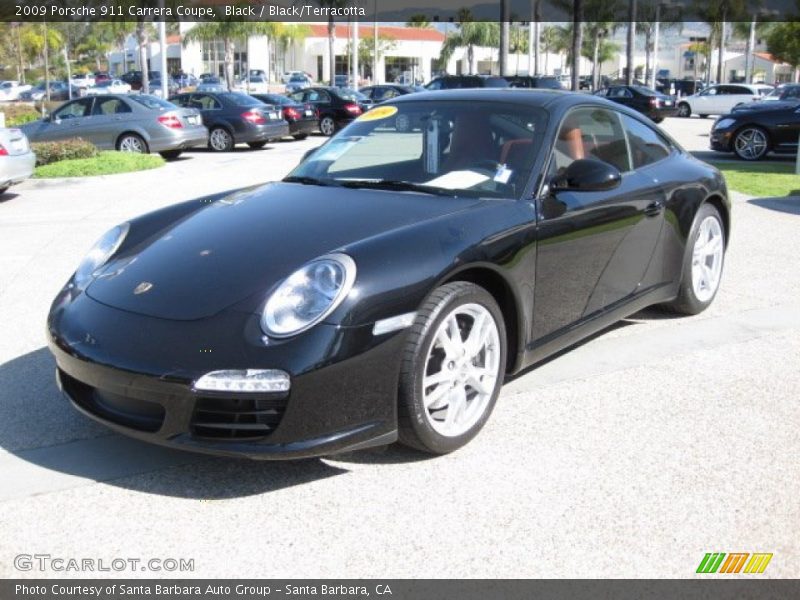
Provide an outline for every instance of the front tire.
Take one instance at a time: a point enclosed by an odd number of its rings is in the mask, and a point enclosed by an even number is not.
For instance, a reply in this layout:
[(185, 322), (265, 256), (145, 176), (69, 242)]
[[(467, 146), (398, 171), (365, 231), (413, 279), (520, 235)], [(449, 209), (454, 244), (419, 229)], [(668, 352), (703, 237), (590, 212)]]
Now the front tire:
[(159, 154), (166, 160), (174, 160), (178, 158), (182, 154), (182, 150), (171, 150), (167, 151), (163, 151)]
[(145, 154), (150, 152), (146, 143), (142, 137), (132, 133), (122, 134), (118, 140), (116, 146), (117, 151), (124, 152)]
[(326, 136), (331, 136), (335, 133), (336, 127), (335, 122), (333, 118), (329, 116), (326, 116), (321, 119), (320, 124), (320, 131)]
[(745, 127), (734, 135), (733, 144), (733, 148), (736, 155), (743, 160), (752, 161), (762, 160), (769, 150), (769, 140), (767, 132), (758, 127)]
[(295, 140), (300, 141), (305, 140), (308, 136), (308, 134), (296, 134), (292, 136)]
[(398, 395), (399, 439), (401, 443), (430, 454), (446, 454), (463, 446), (476, 436), (490, 416), (502, 386), (506, 360), (506, 331), (502, 313), (496, 301), (485, 289), (468, 282), (453, 282), (437, 288), (422, 305), (408, 334), (402, 359)]
[(229, 131), (223, 127), (215, 127), (210, 131), (208, 145), (211, 150), (219, 152), (229, 151), (233, 149), (234, 143), (233, 137)]
[(678, 105), (678, 117), (687, 118), (691, 117), (691, 106), (687, 103), (683, 102)]
[(682, 267), (681, 281), (678, 297), (673, 301), (664, 305), (667, 309), (681, 314), (694, 315), (701, 313), (712, 303), (718, 290), (721, 279), (725, 252), (725, 230), (720, 214), (716, 207), (707, 203), (702, 205), (696, 214), (688, 240)]

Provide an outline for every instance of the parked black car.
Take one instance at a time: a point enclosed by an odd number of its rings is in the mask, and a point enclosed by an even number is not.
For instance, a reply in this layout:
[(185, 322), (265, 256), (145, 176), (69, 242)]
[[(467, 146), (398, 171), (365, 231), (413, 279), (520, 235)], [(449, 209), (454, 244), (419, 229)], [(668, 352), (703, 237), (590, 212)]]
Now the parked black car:
[(200, 110), (204, 124), (209, 130), (209, 148), (215, 151), (230, 151), (237, 143), (246, 143), (253, 149), (261, 148), (271, 140), (280, 138), (289, 134), (289, 126), (277, 109), (243, 93), (233, 92), (196, 92), (176, 95), (169, 100), (179, 106)]
[(729, 114), (721, 116), (713, 125), (710, 136), (710, 147), (714, 150), (724, 152), (734, 152), (739, 158), (750, 161), (759, 160), (765, 157), (769, 151), (779, 154), (794, 154), (798, 152), (798, 139), (800, 135), (800, 102), (796, 99), (788, 101), (761, 102), (743, 105), (732, 110)]
[(425, 88), (413, 86), (409, 86), (397, 84), (380, 84), (376, 85), (368, 86), (359, 89), (359, 92), (363, 94), (367, 97), (374, 103), (384, 102), (399, 96), (405, 95), (419, 91), (424, 91)]
[(289, 134), (297, 140), (305, 139), (310, 134), (318, 130), (319, 118), (316, 107), (311, 104), (304, 104), (296, 102), (289, 97), (277, 94), (251, 94), (251, 96), (269, 105), (273, 105), (282, 112), (283, 119), (287, 121), (289, 125)]
[[(143, 86), (143, 73), (139, 70), (131, 70), (120, 76), (119, 79), (130, 85), (132, 90), (141, 90)], [(148, 82), (150, 86), (152, 86), (151, 81), (160, 77), (160, 73), (156, 71), (148, 71)]]
[(545, 89), (553, 89), (560, 90), (564, 89), (559, 78), (552, 76), (528, 76), (516, 75), (514, 76), (506, 76), (505, 78), (508, 82), (509, 86), (514, 88)]
[(661, 93), (667, 95), (672, 95), (689, 96), (699, 92), (706, 86), (702, 80), (680, 79), (674, 79), (659, 78), (656, 82), (656, 90)]
[(647, 116), (657, 123), (661, 122), (667, 117), (675, 116), (677, 112), (676, 102), (674, 98), (665, 95), (643, 86), (636, 86), (618, 85), (598, 90), (594, 95), (607, 98), (612, 101), (629, 107)]
[(319, 129), (325, 135), (330, 136), (351, 122), (368, 108), (354, 92), (345, 88), (341, 88), (326, 86), (314, 86), (298, 91), (288, 96), (294, 101), (301, 104), (311, 104), (316, 108), (319, 118)]
[(457, 89), (480, 88), (488, 87), (491, 88), (500, 88), (509, 87), (509, 82), (503, 77), (487, 75), (448, 75), (440, 77), (434, 79), (424, 86), (427, 90), (431, 91), (449, 89)]
[[(588, 95), (531, 91), (465, 90), (406, 95), (388, 102), (306, 157), (282, 182), (172, 205), (115, 227), (101, 238), (53, 301), (47, 322), (48, 344), (56, 359), (58, 384), (79, 410), (117, 431), (154, 443), (213, 454), (279, 459), (326, 455), (399, 441), (427, 453), (444, 454), (469, 443), (488, 420), (505, 379), (648, 306), (658, 303), (683, 314), (698, 314), (711, 305), (720, 284), (730, 224), (730, 206), (723, 177), (715, 168), (693, 158), (637, 111)], [(400, 115), (412, 127), (400, 137), (392, 128)]]

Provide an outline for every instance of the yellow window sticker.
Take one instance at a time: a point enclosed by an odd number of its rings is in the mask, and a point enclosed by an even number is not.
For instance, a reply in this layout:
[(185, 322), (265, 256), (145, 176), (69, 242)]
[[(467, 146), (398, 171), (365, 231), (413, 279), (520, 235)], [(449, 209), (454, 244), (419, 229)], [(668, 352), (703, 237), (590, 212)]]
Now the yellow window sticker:
[(395, 115), (398, 111), (397, 106), (380, 106), (370, 110), (356, 119), (361, 122), (366, 121), (371, 121), (384, 119)]

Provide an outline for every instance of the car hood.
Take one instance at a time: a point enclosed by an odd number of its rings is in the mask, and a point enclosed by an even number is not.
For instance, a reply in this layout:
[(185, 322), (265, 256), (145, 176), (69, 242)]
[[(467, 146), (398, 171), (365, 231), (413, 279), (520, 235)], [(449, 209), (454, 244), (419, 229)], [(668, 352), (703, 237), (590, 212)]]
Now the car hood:
[(732, 111), (735, 114), (755, 112), (770, 111), (789, 110), (800, 106), (800, 101), (796, 100), (788, 101), (775, 100), (777, 101), (759, 101), (735, 107)]
[[(103, 267), (85, 292), (100, 303), (135, 313), (174, 320), (192, 320), (206, 318), (236, 304), (246, 310), (256, 310), (270, 289), (308, 261), (335, 250), (347, 251), (347, 246), (380, 234), (466, 209), (479, 202), (474, 199), (433, 196), (422, 194), (312, 186), (289, 183), (274, 183), (252, 190), (235, 193), (200, 209), (183, 219), (162, 228), (158, 234), (128, 248), (124, 246), (118, 256)], [(133, 220), (130, 231), (135, 232), (136, 224)]]

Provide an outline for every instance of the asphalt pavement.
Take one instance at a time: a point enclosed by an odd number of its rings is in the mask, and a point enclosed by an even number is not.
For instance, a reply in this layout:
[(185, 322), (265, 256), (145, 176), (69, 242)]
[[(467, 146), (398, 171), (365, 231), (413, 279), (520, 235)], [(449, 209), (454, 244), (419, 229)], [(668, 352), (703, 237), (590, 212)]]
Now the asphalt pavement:
[[(75, 412), (55, 389), (53, 361), (44, 346), (44, 322), (50, 302), (93, 241), (110, 226), (143, 212), (200, 195), (278, 179), (323, 137), (219, 155), (198, 150), (154, 171), (64, 182), (26, 182), (0, 201), (0, 577), (160, 576), (188, 577), (633, 577), (691, 577), (706, 552), (773, 552), (765, 577), (796, 577), (800, 572), (800, 434), (800, 273), (796, 251), (800, 198), (751, 199), (734, 193), (733, 229), (721, 288), (713, 306), (700, 316), (679, 318), (646, 310), (507, 383), (485, 430), (466, 448), (444, 457), (430, 459), (394, 446), (321, 459), (279, 463), (210, 458), (150, 446), (113, 434)], [(13, 559), (21, 553), (70, 558), (193, 559), (194, 572), (153, 573), (136, 568), (101, 573), (18, 571)], [(705, 152), (712, 119), (669, 119), (662, 125), (690, 150)]]

